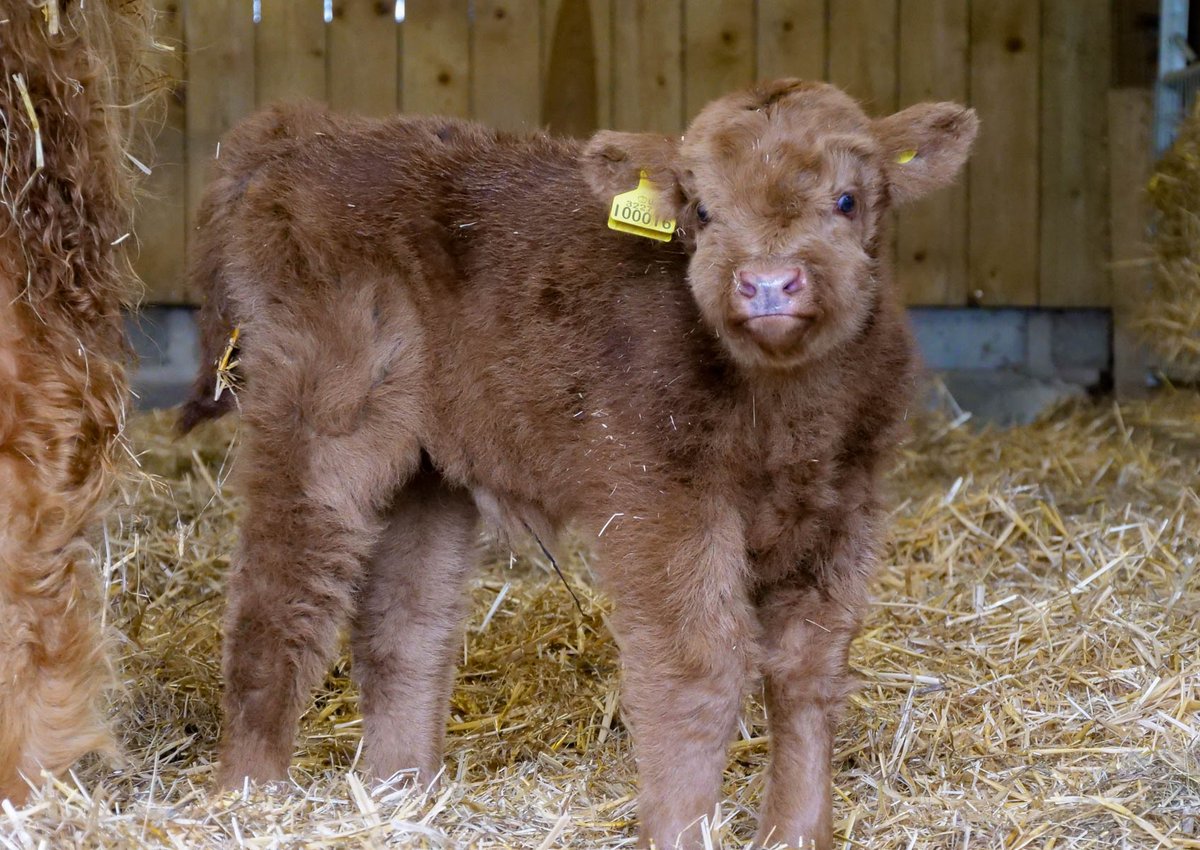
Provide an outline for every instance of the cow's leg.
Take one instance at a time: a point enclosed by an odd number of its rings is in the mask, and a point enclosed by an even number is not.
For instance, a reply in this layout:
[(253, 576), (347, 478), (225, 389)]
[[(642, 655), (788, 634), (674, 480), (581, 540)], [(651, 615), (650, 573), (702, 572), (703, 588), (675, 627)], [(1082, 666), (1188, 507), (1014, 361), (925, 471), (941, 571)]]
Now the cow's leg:
[(312, 302), (274, 316), (257, 316), (244, 333), (243, 363), (249, 382), (242, 393), (244, 442), (239, 459), (240, 484), (246, 507), (239, 547), (229, 579), (224, 648), (225, 712), (220, 779), (227, 786), (239, 786), (243, 779), (271, 780), (285, 777), (299, 716), (336, 649), (338, 631), (352, 613), (355, 591), (382, 531), (389, 499), (416, 471), (420, 461), (421, 354), (400, 310), (376, 298), (371, 287), (357, 289), (315, 288)]
[[(251, 433), (243, 449), (246, 508), (240, 544), (228, 582), (224, 653), (225, 692), (224, 697), (225, 730), (221, 750), (221, 783), (237, 787), (246, 776), (257, 782), (285, 778), (299, 716), (336, 650), (338, 631), (351, 613), (355, 588), (383, 525), (379, 514), (383, 499), (350, 474), (340, 478), (332, 469), (321, 470), (315, 483), (302, 480), (318, 465), (308, 456), (296, 457), (296, 445), (266, 441)], [(335, 439), (312, 449), (330, 459), (343, 453), (347, 466), (362, 455)]]
[(387, 525), (371, 559), (357, 599), (353, 638), (354, 673), (361, 689), (366, 763), (377, 778), (385, 779), (402, 770), (417, 768), (422, 784), (431, 783), (442, 767), (442, 749), (462, 621), (467, 613), (466, 583), (477, 561), (478, 513), (468, 492), (449, 486), (437, 473), (426, 468), (398, 494), (387, 516)]
[(832, 844), (832, 760), (835, 723), (850, 689), (847, 651), (860, 623), (861, 605), (835, 600), (814, 587), (802, 588), (775, 588), (762, 602), (759, 610), (763, 633), (765, 692), (771, 751), (769, 773), (756, 846), (783, 846), (819, 850), (828, 850)]
[(719, 799), (722, 773), (754, 661), (756, 630), (751, 607), (745, 597), (745, 559), (741, 533), (715, 520), (710, 526), (679, 535), (648, 530), (646, 540), (637, 540), (625, 551), (618, 541), (609, 555), (622, 568), (614, 570), (611, 589), (616, 597), (613, 625), (620, 648), (623, 672), (622, 716), (631, 731), (641, 784), (638, 801), (641, 845), (662, 849), (703, 847), (700, 818), (712, 816)]

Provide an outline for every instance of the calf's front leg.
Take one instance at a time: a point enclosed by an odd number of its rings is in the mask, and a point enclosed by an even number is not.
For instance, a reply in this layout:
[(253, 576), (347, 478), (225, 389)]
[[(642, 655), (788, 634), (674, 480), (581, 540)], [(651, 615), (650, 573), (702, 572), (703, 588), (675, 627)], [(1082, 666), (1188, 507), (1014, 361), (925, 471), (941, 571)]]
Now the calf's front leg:
[(640, 846), (671, 850), (703, 847), (701, 817), (712, 817), (720, 795), (721, 780), (738, 715), (753, 667), (756, 632), (752, 610), (744, 594), (744, 558), (738, 537), (732, 546), (715, 531), (698, 536), (667, 555), (648, 553), (636, 559), (649, 570), (621, 577), (613, 625), (620, 648), (623, 671), (622, 717), (631, 731), (641, 785), (638, 800)]
[(814, 587), (774, 591), (759, 608), (765, 656), (763, 666), (771, 758), (756, 847), (786, 846), (811, 850), (828, 850), (832, 845), (832, 761), (835, 724), (850, 687), (847, 652), (860, 623), (857, 607), (833, 600)]

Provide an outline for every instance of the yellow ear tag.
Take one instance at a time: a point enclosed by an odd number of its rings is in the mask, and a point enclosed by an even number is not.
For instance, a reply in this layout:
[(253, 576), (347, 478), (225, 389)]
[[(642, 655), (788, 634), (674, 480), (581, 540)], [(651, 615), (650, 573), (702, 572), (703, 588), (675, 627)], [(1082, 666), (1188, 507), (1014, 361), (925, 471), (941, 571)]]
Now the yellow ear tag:
[(911, 149), (900, 152), (896, 157), (895, 161), (899, 164), (906, 164), (912, 161), (916, 157), (917, 153), (916, 149)]
[(615, 230), (665, 242), (671, 240), (676, 224), (675, 220), (659, 218), (655, 212), (656, 191), (650, 182), (645, 171), (641, 171), (637, 188), (633, 190), (616, 195), (613, 199), (608, 220), (608, 227)]
[(216, 381), (214, 401), (218, 401), (226, 389), (234, 390), (235, 380), (232, 370), (238, 365), (238, 361), (233, 359), (237, 351), (237, 345), (240, 334), (240, 327), (235, 327), (232, 331), (223, 353), (216, 364)]

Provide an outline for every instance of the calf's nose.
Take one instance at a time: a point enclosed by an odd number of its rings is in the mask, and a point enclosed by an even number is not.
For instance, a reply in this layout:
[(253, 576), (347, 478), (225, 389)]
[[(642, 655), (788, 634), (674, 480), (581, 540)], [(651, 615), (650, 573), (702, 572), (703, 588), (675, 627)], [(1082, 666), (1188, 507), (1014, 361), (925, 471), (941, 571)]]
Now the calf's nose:
[(737, 291), (739, 295), (751, 301), (780, 307), (809, 285), (806, 270), (798, 267), (786, 267), (760, 271), (741, 270), (737, 272)]
[(730, 317), (741, 330), (766, 350), (783, 351), (798, 341), (816, 317), (808, 273), (802, 265), (764, 269), (741, 269), (735, 273), (736, 294), (729, 306)]

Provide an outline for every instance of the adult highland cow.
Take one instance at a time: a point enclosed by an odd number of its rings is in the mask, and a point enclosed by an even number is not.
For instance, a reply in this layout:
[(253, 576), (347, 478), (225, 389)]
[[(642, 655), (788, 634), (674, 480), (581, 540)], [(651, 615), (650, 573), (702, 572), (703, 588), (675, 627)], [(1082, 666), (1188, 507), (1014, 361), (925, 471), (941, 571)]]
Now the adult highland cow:
[(62, 771), (83, 753), (110, 747), (100, 702), (109, 675), (101, 634), (97, 566), (85, 540), (110, 489), (126, 396), (122, 307), (131, 301), (131, 274), (122, 255), (124, 238), (131, 228), (130, 166), (124, 154), (132, 119), (131, 102), (144, 86), (143, 61), (150, 42), (150, 5), (142, 0), (0, 0), (0, 114), (4, 143), (0, 189), (0, 798), (22, 799), (41, 770)]

